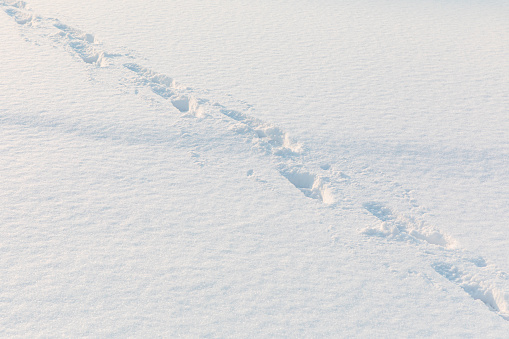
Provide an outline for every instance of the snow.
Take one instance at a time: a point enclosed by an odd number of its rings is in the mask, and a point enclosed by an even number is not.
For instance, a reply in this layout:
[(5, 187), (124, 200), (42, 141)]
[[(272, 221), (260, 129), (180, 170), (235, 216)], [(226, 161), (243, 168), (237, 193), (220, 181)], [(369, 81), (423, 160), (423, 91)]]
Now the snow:
[(506, 337), (509, 332), (509, 229), (509, 122), (508, 6), (506, 2), (310, 1), (237, 2), (215, 1), (111, 1), (0, 1), (0, 228), (0, 332), (2, 336), (47, 336), (362, 337)]

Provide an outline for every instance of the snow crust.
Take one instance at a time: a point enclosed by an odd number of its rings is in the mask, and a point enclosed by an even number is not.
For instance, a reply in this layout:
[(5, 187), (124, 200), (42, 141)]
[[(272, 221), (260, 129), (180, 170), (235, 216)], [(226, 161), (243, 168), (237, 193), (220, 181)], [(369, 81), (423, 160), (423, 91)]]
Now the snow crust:
[(509, 229), (509, 122), (508, 5), (504, 2), (432, 3), (395, 1), (325, 2), (121, 1), (91, 2), (34, 0), (0, 2), (0, 225), (3, 234), (0, 243), (0, 334), (7, 337), (57, 336), (314, 337), (439, 337), (506, 337), (509, 332)]

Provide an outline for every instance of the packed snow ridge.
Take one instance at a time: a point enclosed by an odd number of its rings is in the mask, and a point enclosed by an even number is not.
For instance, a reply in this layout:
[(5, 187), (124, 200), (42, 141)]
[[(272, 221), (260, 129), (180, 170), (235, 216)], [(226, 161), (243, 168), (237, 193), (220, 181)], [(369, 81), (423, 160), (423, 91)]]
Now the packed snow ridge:
[[(212, 119), (227, 119), (230, 130), (239, 135), (242, 142), (248, 141), (254, 150), (270, 157), (275, 167), (284, 178), (305, 196), (332, 208), (340, 207), (340, 203), (334, 192), (348, 176), (341, 172), (336, 171), (325, 161), (316, 161), (325, 164), (314, 170), (304, 162), (304, 155), (310, 156), (301, 144), (291, 139), (288, 133), (278, 127), (240, 111), (230, 109), (210, 100), (196, 97), (192, 90), (178, 83), (172, 78), (164, 74), (148, 69), (133, 61), (131, 55), (119, 53), (107, 53), (95, 36), (69, 26), (56, 19), (42, 17), (34, 13), (24, 1), (7, 2), (0, 1), (5, 13), (14, 19), (16, 23), (37, 35), (57, 43), (65, 50), (92, 67), (116, 69), (119, 75), (119, 81), (123, 81), (128, 86), (147, 89), (159, 98), (170, 105), (171, 111), (180, 113), (183, 118)], [(364, 234), (389, 241), (403, 241), (414, 245), (436, 259), (432, 267), (440, 276), (457, 285), (473, 298), (481, 301), (492, 311), (509, 321), (509, 294), (508, 287), (509, 275), (488, 264), (482, 257), (474, 256), (458, 248), (454, 239), (432, 226), (414, 216), (400, 213), (386, 204), (376, 201), (365, 201), (362, 208), (373, 217), (373, 224), (360, 231)], [(123, 76), (122, 70), (126, 70), (135, 75), (134, 79)], [(250, 177), (254, 173), (250, 171), (246, 174)]]

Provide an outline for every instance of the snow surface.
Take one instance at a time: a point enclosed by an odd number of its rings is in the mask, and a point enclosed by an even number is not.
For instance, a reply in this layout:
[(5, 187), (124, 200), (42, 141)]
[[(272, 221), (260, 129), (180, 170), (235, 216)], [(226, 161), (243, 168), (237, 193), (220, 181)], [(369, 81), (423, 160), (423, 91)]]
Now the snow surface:
[(0, 1), (0, 227), (0, 335), (5, 336), (74, 336), (349, 337), (428, 337), (507, 337), (509, 333), (509, 121), (509, 4), (504, 1), (430, 2), (416, 1), (259, 1), (88, 1), (65, 0)]

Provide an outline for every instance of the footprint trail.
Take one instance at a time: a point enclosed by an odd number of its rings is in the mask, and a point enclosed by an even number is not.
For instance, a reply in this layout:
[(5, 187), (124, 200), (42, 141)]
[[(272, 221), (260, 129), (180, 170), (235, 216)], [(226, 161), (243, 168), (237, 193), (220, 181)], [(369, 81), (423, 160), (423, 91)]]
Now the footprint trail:
[[(343, 187), (354, 180), (348, 175), (333, 170), (333, 166), (324, 159), (314, 159), (313, 163), (321, 163), (315, 167), (304, 159), (312, 158), (300, 143), (293, 141), (287, 132), (274, 125), (256, 118), (242, 111), (229, 109), (211, 100), (199, 98), (193, 90), (178, 83), (171, 77), (144, 67), (134, 61), (128, 53), (108, 53), (95, 35), (81, 31), (65, 24), (57, 19), (42, 17), (33, 12), (29, 5), (23, 1), (13, 1), (9, 2), (0, 0), (0, 7), (31, 37), (45, 41), (47, 45), (55, 44), (95, 70), (106, 69), (117, 71), (119, 81), (124, 87), (140, 89), (145, 89), (167, 105), (171, 112), (179, 114), (184, 118), (211, 119), (226, 121), (229, 130), (237, 134), (241, 142), (249, 142), (254, 150), (269, 157), (277, 170), (287, 182), (298, 190), (306, 197), (331, 208), (342, 208), (336, 193)], [(488, 309), (499, 314), (504, 320), (509, 320), (509, 275), (486, 263), (484, 259), (457, 248), (454, 239), (427, 223), (421, 213), (401, 213), (388, 204), (374, 200), (364, 202), (361, 207), (373, 220), (373, 224), (360, 231), (363, 235), (384, 241), (402, 241), (411, 244), (418, 251), (429, 257), (431, 265), (438, 277), (460, 288), (474, 299), (482, 301)], [(407, 203), (414, 212), (418, 207), (412, 197), (405, 197)], [(246, 176), (254, 176), (251, 169)], [(359, 187), (363, 187), (362, 183), (357, 183)], [(125, 76), (126, 72), (132, 76)], [(193, 153), (193, 157), (199, 158)]]

